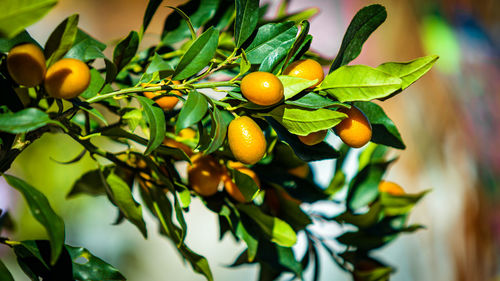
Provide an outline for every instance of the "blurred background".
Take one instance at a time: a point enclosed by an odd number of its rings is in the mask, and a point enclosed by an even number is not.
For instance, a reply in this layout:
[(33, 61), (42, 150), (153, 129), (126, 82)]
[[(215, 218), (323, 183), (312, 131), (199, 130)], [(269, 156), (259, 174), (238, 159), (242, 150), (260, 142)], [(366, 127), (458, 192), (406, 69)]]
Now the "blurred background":
[[(499, 57), (500, 31), (500, 0), (471, 1), (425, 0), (398, 1), (324, 0), (292, 1), (288, 7), (289, 13), (314, 6), (320, 11), (311, 21), (312, 49), (326, 57), (333, 59), (339, 49), (343, 34), (355, 13), (362, 7), (372, 3), (381, 3), (387, 8), (388, 19), (365, 43), (361, 55), (352, 63), (376, 66), (387, 61), (405, 61), (435, 53), (441, 57), (430, 72), (400, 95), (381, 104), (398, 127), (407, 146), (406, 151), (398, 151), (400, 158), (386, 177), (402, 185), (407, 192), (418, 192), (429, 188), (433, 189), (411, 214), (410, 222), (427, 225), (427, 229), (399, 237), (396, 241), (377, 251), (375, 256), (398, 269), (391, 280), (465, 280), (500, 280), (498, 255), (500, 242), (500, 149), (500, 61)], [(9, 172), (21, 177), (45, 193), (54, 208), (66, 221), (67, 244), (84, 247), (118, 268), (129, 280), (205, 280), (183, 264), (172, 243), (155, 234), (155, 224), (145, 211), (150, 237), (145, 241), (128, 221), (114, 227), (116, 211), (105, 197), (80, 196), (69, 200), (64, 199), (75, 180), (87, 170), (97, 168), (88, 157), (75, 164), (61, 165), (52, 160), (67, 161), (80, 154), (82, 147), (63, 135), (46, 134), (20, 155)], [(147, 0), (60, 0), (59, 4), (41, 21), (27, 29), (40, 44), (45, 42), (52, 30), (65, 18), (74, 13), (80, 13), (80, 27), (101, 41), (111, 44), (124, 37), (133, 29), (139, 30)], [(255, 280), (257, 276), (256, 266), (246, 266), (235, 269), (227, 267), (244, 247), (228, 236), (218, 242), (217, 218), (195, 199), (187, 217), (189, 231), (186, 243), (193, 249), (208, 258), (216, 280)], [(1, 234), (16, 240), (46, 238), (45, 231), (31, 216), (22, 198), (0, 178), (0, 208), (9, 210), (17, 223), (14, 232)], [(142, 47), (155, 43), (170, 9), (161, 7), (154, 18)], [(322, 252), (321, 280), (346, 280), (350, 279)], [(317, 181), (325, 186), (331, 176), (331, 160), (313, 163)], [(0, 247), (0, 256), (14, 273), (17, 280), (28, 280), (5, 247)], [(269, 17), (276, 13), (279, 1), (260, 1), (271, 4)], [(186, 1), (164, 1), (162, 6), (177, 5)], [(329, 140), (335, 144), (337, 138), (329, 135)], [(106, 55), (111, 56), (112, 47), (108, 47)]]

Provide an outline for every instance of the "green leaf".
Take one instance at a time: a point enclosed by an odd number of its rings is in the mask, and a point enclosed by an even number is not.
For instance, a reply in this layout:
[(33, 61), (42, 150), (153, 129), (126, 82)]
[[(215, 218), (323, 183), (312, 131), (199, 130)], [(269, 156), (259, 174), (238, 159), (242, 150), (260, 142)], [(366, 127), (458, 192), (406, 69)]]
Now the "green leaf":
[(150, 131), (150, 137), (144, 154), (148, 155), (158, 147), (161, 145), (165, 137), (166, 130), (166, 126), (164, 112), (153, 100), (140, 96), (135, 97), (138, 99), (142, 106), (148, 122)]
[(378, 201), (371, 205), (368, 211), (362, 214), (354, 214), (348, 211), (345, 212), (335, 217), (335, 221), (342, 223), (346, 223), (354, 225), (360, 228), (360, 229), (364, 229), (372, 226), (378, 222), (382, 208), (381, 204)]
[(242, 57), (240, 63), (240, 75), (242, 75), (249, 71), (251, 67), (251, 63), (249, 62), (245, 52), (244, 50), (241, 50), (241, 55)]
[(23, 133), (32, 131), (44, 126), (48, 124), (55, 124), (60, 126), (64, 128), (62, 124), (57, 121), (50, 119), (48, 114), (36, 108), (27, 108), (22, 110), (15, 113), (8, 113), (0, 114), (0, 131), (17, 134), (18, 133)]
[(0, 280), (7, 281), (15, 281), (13, 277), (6, 266), (4, 264), (0, 259)]
[(254, 237), (245, 229), (244, 224), (239, 221), (236, 227), (236, 235), (246, 243), (247, 247), (247, 261), (252, 261), (254, 260), (257, 253), (258, 247), (258, 239)]
[(236, 205), (239, 210), (249, 216), (260, 228), (266, 237), (271, 241), (281, 246), (287, 247), (291, 247), (296, 243), (297, 239), (295, 232), (290, 225), (283, 221), (275, 217), (270, 216), (263, 213), (257, 206), (253, 205), (241, 204)]
[(259, 191), (259, 188), (254, 180), (248, 175), (241, 172), (236, 169), (230, 169), (232, 173), (232, 179), (245, 198), (246, 200), (251, 201), (256, 196)]
[(279, 214), (280, 218), (289, 224), (296, 231), (298, 231), (306, 228), (306, 226), (312, 223), (312, 221), (307, 214), (304, 213), (297, 202), (294, 201), (287, 198), (283, 197), (284, 192), (276, 192), (279, 202), (279, 206), (282, 211)]
[(92, 68), (90, 71), (91, 77), (90, 83), (86, 90), (80, 95), (82, 97), (86, 99), (92, 98), (93, 97), (97, 95), (104, 85), (105, 81), (100, 72), (96, 69)]
[(205, 97), (212, 107), (210, 111), (211, 122), (210, 143), (208, 147), (205, 151), (206, 155), (216, 151), (223, 143), (226, 137), (228, 123), (224, 119), (220, 110), (216, 106), (210, 98)]
[(284, 104), (293, 105), (299, 107), (314, 109), (324, 108), (328, 107), (339, 106), (345, 107), (345, 105), (341, 103), (324, 97), (314, 92), (309, 92), (304, 95), (297, 98), (294, 95), (294, 98), (286, 100)]
[(405, 149), (406, 147), (402, 140), (399, 132), (392, 120), (388, 117), (380, 106), (374, 103), (370, 102), (354, 102), (353, 104), (361, 110), (366, 116), (372, 126), (372, 135), (371, 142), (372, 142), (393, 147), (400, 149)]
[(234, 36), (236, 44), (238, 48), (248, 39), (253, 32), (257, 25), (259, 17), (259, 0), (236, 0), (236, 14), (234, 32)]
[(107, 176), (106, 181), (110, 188), (112, 193), (112, 197), (114, 202), (118, 207), (125, 217), (132, 223), (138, 227), (144, 237), (147, 238), (147, 231), (145, 223), (143, 219), (141, 206), (135, 201), (132, 195), (131, 190), (128, 184), (121, 178), (113, 172), (112, 172)]
[(277, 107), (267, 114), (271, 116), (283, 125), (290, 133), (298, 135), (304, 136), (310, 133), (331, 128), (341, 122), (344, 118), (348, 117), (343, 113), (327, 109), (319, 109), (313, 110), (287, 105), (282, 105)]
[(397, 63), (399, 62), (390, 62), (379, 65), (377, 69), (387, 73), (393, 76), (401, 78), (402, 82), (401, 90), (405, 89), (421, 77), (430, 70), (436, 61), (438, 60), (439, 56), (435, 55), (432, 55), (424, 57), (418, 58), (409, 62)]
[(46, 15), (55, 5), (59, 1), (55, 0), (2, 0), (2, 13), (0, 16), (0, 38), (12, 38), (27, 27), (38, 21)]
[[(75, 247), (67, 245), (65, 246), (70, 256), (72, 261), (73, 277), (77, 280), (87, 281), (100, 280), (127, 280), (116, 268), (99, 258), (95, 256), (86, 249), (81, 247)], [(83, 263), (79, 260), (83, 258), (87, 261)]]
[(54, 265), (62, 251), (65, 238), (64, 222), (52, 209), (45, 195), (24, 181), (16, 177), (4, 174), (4, 177), (9, 185), (13, 187), (22, 193), (27, 203), (34, 218), (43, 225), (47, 232), (50, 240), (51, 264)]
[(202, 34), (193, 43), (186, 52), (181, 58), (179, 63), (176, 68), (172, 80), (182, 80), (187, 78), (197, 73), (209, 64), (216, 52), (219, 34), (218, 30), (211, 27)]
[(30, 35), (26, 30), (22, 30), (22, 31), (12, 38), (11, 39), (1, 38), (3, 36), (0, 36), (0, 52), (5, 53), (9, 51), (15, 46), (20, 44), (23, 43), (31, 43), (39, 46), (41, 50), (42, 48)]
[(313, 85), (317, 82), (317, 79), (313, 80), (309, 80), (297, 77), (284, 75), (283, 75), (278, 76), (278, 77), (282, 83), (284, 88), (284, 94), (285, 100), (287, 100), (293, 97), (302, 91), (308, 88)]
[(103, 172), (97, 169), (98, 170), (93, 170), (89, 171), (84, 174), (74, 183), (72, 188), (70, 192), (66, 196), (66, 198), (70, 198), (75, 196), (79, 194), (86, 194), (94, 196), (98, 196), (106, 194), (104, 179), (102, 178), (101, 173), (104, 173), (106, 176), (109, 172), (109, 168)]
[(295, 39), (295, 37), (298, 31), (297, 27), (291, 22), (286, 22), (275, 24), (271, 23), (262, 26), (258, 29), (256, 34), (251, 43), (245, 49), (247, 56), (248, 60), (253, 64), (261, 64), (268, 55), (278, 48), (283, 44)]
[(310, 23), (306, 20), (300, 22), (300, 32), (296, 38), (294, 44), (293, 42), (293, 46), (289, 49), (286, 59), (282, 62), (281, 69), (282, 72), (287, 65), (292, 61), (293, 61), (295, 57), (298, 53), (302, 47), (304, 43), (306, 43), (309, 39), (309, 41), (313, 38), (309, 35), (308, 35), (310, 27)]
[(172, 73), (174, 69), (173, 68), (168, 62), (164, 60), (156, 53), (154, 53), (153, 59), (147, 68), (145, 73), (150, 74), (155, 72), (164, 71), (172, 71)]
[(392, 195), (386, 192), (382, 192), (380, 195), (380, 202), (384, 209), (384, 213), (389, 216), (403, 215), (408, 213), (418, 201), (419, 201), (431, 190), (428, 190), (415, 194)]
[(164, 0), (149, 0), (145, 13), (143, 17), (143, 21), (140, 32), (139, 33), (139, 38), (143, 39), (142, 38), (145, 32), (158, 8)]
[(320, 84), (320, 89), (324, 90), (330, 95), (342, 102), (355, 101), (367, 101), (388, 96), (401, 88), (402, 80), (377, 69), (362, 65), (356, 65), (352, 66), (342, 66), (325, 77), (324, 81)]
[[(177, 7), (181, 10), (189, 17), (194, 29), (197, 30), (214, 17), (218, 9), (220, 0), (191, 0), (193, 1), (188, 1), (184, 4)], [(162, 44), (169, 45), (184, 40), (191, 34), (186, 21), (177, 13), (171, 13), (167, 18), (164, 24), (164, 29), (162, 33)]]
[(187, 100), (183, 106), (180, 112), (175, 126), (176, 128), (176, 135), (183, 129), (191, 126), (195, 124), (201, 120), (205, 115), (208, 109), (208, 105), (207, 101), (203, 95), (197, 91), (193, 90), (194, 91), (189, 92)]
[(78, 29), (77, 24), (78, 26), (79, 16), (78, 14), (74, 14), (67, 18), (57, 26), (55, 30), (51, 34), (48, 39), (45, 45), (44, 51), (45, 57), (49, 59), (47, 59), (47, 66), (49, 66), (64, 57), (64, 56), (72, 47), (77, 35)]
[(315, 161), (336, 158), (340, 156), (339, 152), (325, 142), (322, 142), (313, 146), (306, 145), (300, 141), (296, 135), (292, 134), (280, 123), (271, 117), (265, 117), (266, 121), (271, 125), (278, 135), (281, 140), (289, 144), (297, 156), (304, 161)]
[(194, 270), (199, 273), (205, 276), (207, 280), (208, 281), (213, 281), (213, 277), (208, 262), (206, 258), (194, 252), (184, 244), (183, 245), (179, 250), (185, 259), (187, 259), (190, 263), (193, 269)]
[(187, 25), (191, 34), (192, 40), (195, 40), (197, 36), (196, 37), (196, 32), (189, 17), (180, 9), (176, 7), (172, 6), (167, 6), (172, 9), (173, 9), (183, 18)]
[(338, 192), (343, 188), (346, 181), (346, 176), (343, 172), (342, 170), (337, 170), (334, 175), (328, 186), (325, 190), (325, 193), (330, 195), (334, 195)]
[(100, 58), (106, 58), (102, 52), (106, 47), (106, 45), (95, 39), (80, 29), (78, 29), (74, 43), (71, 49), (66, 53), (65, 57), (78, 59), (86, 62)]
[(111, 61), (105, 58), (104, 60), (105, 64), (106, 72), (105, 82), (108, 83), (112, 82), (116, 77), (118, 72), (118, 69), (116, 65)]
[(127, 108), (127, 109), (126, 113), (122, 115), (122, 119), (126, 121), (128, 125), (130, 133), (131, 132), (133, 132), (139, 124), (143, 121), (143, 117), (142, 112), (140, 109), (134, 108)]
[(138, 49), (139, 41), (139, 34), (135, 31), (131, 31), (128, 36), (120, 41), (115, 48), (113, 52), (113, 61), (116, 66), (118, 74), (132, 59), (133, 59)]
[(355, 59), (360, 54), (363, 43), (367, 40), (371, 33), (379, 27), (385, 20), (387, 16), (387, 13), (384, 7), (378, 4), (367, 6), (358, 11), (352, 20), (344, 36), (339, 52), (336, 57), (330, 68), (329, 73), (346, 64)]
[(378, 186), (387, 168), (392, 161), (386, 162), (379, 162), (371, 163), (363, 168), (354, 178), (350, 183), (347, 198), (347, 205), (349, 209), (355, 211), (362, 207), (367, 205), (373, 201), (379, 194), (378, 190)]
[(268, 72), (272, 73), (277, 74), (281, 67), (281, 65), (286, 57), (295, 40), (295, 37), (298, 31), (297, 27), (293, 26), (288, 34), (295, 34), (287, 40), (282, 41), (279, 45), (264, 58), (259, 68), (259, 71)]

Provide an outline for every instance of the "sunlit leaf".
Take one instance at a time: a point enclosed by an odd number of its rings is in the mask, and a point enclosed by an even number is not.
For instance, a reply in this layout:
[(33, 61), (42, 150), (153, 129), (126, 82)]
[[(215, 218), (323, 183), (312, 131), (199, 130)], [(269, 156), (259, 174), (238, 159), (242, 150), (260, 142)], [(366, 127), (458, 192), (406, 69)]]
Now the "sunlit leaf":
[(42, 18), (55, 6), (58, 1), (56, 0), (2, 0), (2, 12), (0, 16), (0, 37), (5, 38), (12, 38), (24, 29)]

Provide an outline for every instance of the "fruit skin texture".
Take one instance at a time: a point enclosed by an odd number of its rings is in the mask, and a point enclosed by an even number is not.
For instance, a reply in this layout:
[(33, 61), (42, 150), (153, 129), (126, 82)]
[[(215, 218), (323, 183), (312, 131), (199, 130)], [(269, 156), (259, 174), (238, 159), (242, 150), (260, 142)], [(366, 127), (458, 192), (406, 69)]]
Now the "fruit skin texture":
[(191, 159), (192, 165), (188, 165), (188, 179), (191, 187), (194, 191), (203, 196), (209, 196), (214, 195), (217, 191), (218, 186), (221, 180), (222, 174), (222, 167), (212, 156), (208, 155), (196, 154)]
[(70, 99), (76, 97), (86, 90), (90, 82), (90, 71), (87, 65), (83, 62), (77, 59), (69, 58), (63, 58), (52, 65), (47, 71), (44, 84), (47, 92), (50, 96), (55, 98)]
[(359, 109), (352, 105), (350, 109), (341, 109), (338, 111), (345, 113), (348, 117), (344, 119), (335, 127), (335, 131), (337, 135), (341, 138), (344, 143), (349, 146), (355, 148), (359, 148), (363, 146), (368, 143), (371, 139), (372, 135), (372, 127), (370, 123), (366, 117)]
[[(238, 187), (232, 179), (227, 170), (222, 177), (224, 185), (226, 191), (232, 198), (241, 203), (246, 203), (252, 200), (246, 200)], [(234, 162), (230, 161), (228, 165), (231, 168), (238, 171), (251, 177), (260, 189), (260, 181), (255, 172), (249, 168), (245, 166), (240, 162)]]
[(379, 184), (378, 188), (379, 190), (379, 192), (385, 192), (389, 194), (397, 196), (400, 195), (404, 195), (405, 193), (404, 189), (399, 185), (393, 182), (387, 181), (382, 180)]
[(286, 75), (292, 76), (309, 80), (313, 80), (318, 79), (317, 83), (308, 88), (310, 89), (315, 87), (323, 81), (324, 77), (324, 73), (321, 65), (317, 62), (311, 59), (302, 59), (304, 60), (299, 60), (292, 63), (284, 70), (283, 74)]
[[(179, 100), (178, 98), (171, 96), (166, 96), (154, 100), (161, 108), (165, 110), (169, 110), (173, 109), (178, 102)], [(152, 99), (157, 96), (161, 94), (166, 93), (166, 91), (158, 91), (154, 92), (144, 92), (144, 96), (145, 96), (150, 99)], [(170, 92), (171, 94), (175, 94), (176, 95), (181, 96), (181, 92), (175, 90)], [(179, 81), (172, 81), (172, 84), (177, 85), (181, 84), (180, 83)], [(166, 83), (163, 81), (158, 85), (163, 85)]]
[(238, 117), (230, 122), (228, 129), (228, 140), (230, 149), (237, 160), (245, 164), (251, 165), (257, 163), (264, 155), (266, 151), (266, 140), (262, 131), (258, 125), (249, 117), (245, 116), (242, 117)]
[(250, 101), (258, 105), (267, 106), (273, 105), (279, 103), (284, 97), (284, 88), (281, 82), (274, 74), (266, 72), (261, 72), (257, 71), (249, 74), (244, 77), (241, 82), (240, 86), (242, 94), (246, 98)]
[(315, 145), (322, 142), (326, 136), (327, 134), (327, 130), (320, 130), (322, 131), (313, 132), (305, 136), (298, 136), (299, 140), (303, 143), (309, 146)]
[(10, 75), (15, 82), (26, 87), (32, 87), (42, 84), (46, 71), (46, 63), (44, 55), (41, 49), (33, 43), (26, 43), (13, 47), (10, 51), (7, 57), (7, 68)]

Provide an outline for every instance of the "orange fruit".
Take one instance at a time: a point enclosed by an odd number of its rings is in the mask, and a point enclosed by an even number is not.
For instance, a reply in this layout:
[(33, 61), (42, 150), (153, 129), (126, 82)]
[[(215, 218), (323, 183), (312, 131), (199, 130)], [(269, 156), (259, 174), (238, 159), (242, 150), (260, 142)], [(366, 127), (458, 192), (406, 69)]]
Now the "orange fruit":
[(212, 156), (208, 155), (196, 154), (191, 159), (192, 165), (188, 165), (188, 177), (189, 183), (192, 189), (197, 193), (203, 196), (210, 196), (216, 193), (220, 182), (222, 177), (222, 167)]
[(258, 105), (267, 106), (273, 105), (279, 103), (284, 97), (284, 88), (281, 82), (274, 74), (267, 72), (261, 72), (257, 71), (249, 74), (244, 77), (241, 82), (240, 86), (242, 94), (246, 98), (250, 101)]
[[(238, 187), (232, 179), (228, 172), (226, 171), (223, 176), (223, 181), (225, 190), (232, 198), (241, 203), (245, 203), (250, 201), (245, 198)], [(241, 163), (237, 162), (230, 161), (228, 164), (229, 167), (247, 175), (251, 177), (260, 188), (260, 181), (255, 172)]]
[(389, 194), (394, 195), (396, 196), (405, 194), (405, 192), (403, 188), (399, 185), (393, 182), (387, 181), (382, 180), (379, 184), (378, 188), (379, 190), (379, 192), (385, 192)]
[(322, 131), (313, 132), (305, 136), (298, 136), (299, 140), (303, 143), (309, 146), (315, 145), (322, 142), (326, 136), (327, 134), (327, 130), (320, 130)]
[(15, 82), (26, 87), (33, 87), (41, 84), (44, 78), (46, 71), (46, 61), (42, 50), (37, 45), (30, 43), (23, 43), (12, 48), (7, 56), (7, 68), (10, 75)]
[(339, 124), (335, 126), (335, 130), (336, 134), (340, 137), (345, 144), (351, 147), (355, 148), (359, 148), (363, 146), (368, 143), (371, 139), (372, 135), (372, 127), (366, 116), (355, 106), (350, 106), (352, 107), (349, 109), (342, 108), (338, 111), (345, 113), (348, 117), (342, 120)]
[(55, 98), (70, 99), (76, 97), (86, 90), (90, 82), (91, 77), (89, 68), (85, 63), (77, 59), (69, 58), (63, 58), (52, 65), (47, 71), (44, 84), (46, 91), (50, 96)]
[(262, 131), (258, 125), (250, 117), (244, 116), (242, 117), (238, 117), (231, 121), (228, 127), (228, 141), (230, 149), (237, 160), (243, 163), (251, 165), (260, 161), (266, 152), (266, 146), (267, 148), (266, 140)]
[(284, 70), (283, 74), (286, 75), (292, 76), (309, 80), (313, 80), (318, 79), (317, 83), (308, 88), (314, 88), (322, 82), (324, 78), (324, 73), (321, 65), (317, 62), (311, 59), (302, 59), (292, 63)]
[[(161, 97), (157, 99), (154, 99), (158, 95), (166, 93), (166, 91), (157, 91), (155, 92), (144, 92), (144, 96), (150, 99), (153, 99), (161, 108), (165, 110), (169, 110), (173, 109), (178, 102), (180, 100), (176, 97), (170, 96)], [(169, 93), (171, 93), (180, 96), (182, 96), (180, 92), (176, 90), (174, 90)], [(178, 81), (171, 81), (173, 85), (178, 85), (181, 83)], [(166, 82), (162, 81), (158, 84), (163, 86)], [(141, 84), (143, 86), (147, 84)]]
[(288, 173), (300, 178), (307, 178), (308, 174), (309, 176), (310, 169), (308, 164), (304, 164), (288, 170)]

